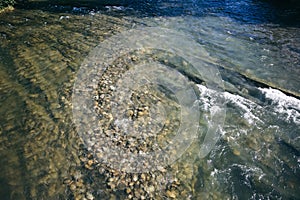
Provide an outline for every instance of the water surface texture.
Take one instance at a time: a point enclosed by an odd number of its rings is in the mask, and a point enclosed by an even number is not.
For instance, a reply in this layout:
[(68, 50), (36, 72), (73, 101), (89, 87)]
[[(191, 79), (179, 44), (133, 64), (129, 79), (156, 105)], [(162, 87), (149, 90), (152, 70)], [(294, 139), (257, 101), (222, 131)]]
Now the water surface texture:
[[(91, 5), (86, 7), (44, 3), (20, 5), (13, 11), (0, 15), (0, 199), (221, 199), (298, 199), (300, 195), (300, 62), (300, 26), (299, 10), (297, 6), (271, 4), (264, 1), (247, 0), (241, 1), (166, 1), (127, 2), (120, 5)], [(111, 100), (123, 98), (131, 103), (127, 115), (140, 126), (150, 107), (149, 112), (162, 131), (159, 136), (152, 135), (162, 144), (167, 143), (174, 136), (172, 132), (180, 126), (179, 112), (188, 121), (196, 117), (185, 115), (180, 99), (176, 99), (169, 90), (163, 87), (149, 86), (132, 87), (141, 92), (130, 93), (130, 97), (118, 90), (128, 85), (122, 83), (127, 78), (115, 80), (114, 76), (124, 75), (132, 79), (143, 73), (157, 73), (154, 67), (143, 65), (143, 60), (151, 59), (153, 63), (159, 62), (159, 71), (162, 65), (170, 67), (168, 76), (160, 76), (161, 85), (172, 76), (183, 82), (189, 81), (199, 102), (199, 133), (185, 129), (182, 139), (193, 135), (193, 141), (176, 161), (166, 166), (158, 167), (155, 171), (134, 173), (112, 168), (101, 162), (101, 155), (94, 148), (101, 148), (99, 144), (93, 146), (86, 142), (73, 119), (72, 104), (73, 87), (81, 67), (94, 49), (117, 34), (137, 28), (157, 27), (186, 35), (202, 50), (191, 48), (179, 37), (174, 40), (174, 46), (180, 46), (189, 55), (197, 54), (204, 67), (217, 69), (219, 77), (223, 80), (221, 90), (210, 88), (206, 79), (194, 71), (189, 61), (161, 49), (145, 51), (141, 49), (119, 57), (103, 74), (103, 79), (99, 78), (99, 88), (93, 101), (100, 110), (98, 114), (104, 116), (98, 131), (113, 139), (119, 139), (113, 144), (124, 145), (135, 154), (134, 146), (106, 126), (111, 117), (107, 114), (111, 104), (107, 103), (106, 97)], [(214, 148), (203, 159), (200, 149), (209, 126), (208, 118), (213, 117), (208, 111), (221, 94), (227, 115), (220, 119), (220, 127)], [(126, 70), (135, 65), (150, 68), (146, 70), (138, 68), (134, 74), (126, 75)], [(160, 114), (160, 104), (166, 104), (163, 120), (153, 114)], [(139, 151), (152, 143), (149, 136), (145, 147), (139, 142)], [(119, 120), (121, 107), (113, 110)], [(93, 142), (94, 133), (89, 134), (89, 141)], [(154, 40), (152, 46), (159, 45), (159, 40)], [(116, 91), (116, 96), (105, 96)], [(152, 111), (151, 105), (158, 105)], [(160, 35), (165, 38), (171, 35)]]

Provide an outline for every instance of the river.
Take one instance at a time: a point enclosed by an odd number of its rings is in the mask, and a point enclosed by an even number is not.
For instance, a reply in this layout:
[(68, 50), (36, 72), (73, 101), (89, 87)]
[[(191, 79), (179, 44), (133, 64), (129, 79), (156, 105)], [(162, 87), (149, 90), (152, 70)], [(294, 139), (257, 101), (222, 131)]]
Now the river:
[[(300, 29), (299, 7), (274, 4), (257, 0), (199, 1), (193, 0), (181, 1), (168, 0), (131, 2), (120, 5), (99, 4), (90, 6), (50, 4), (46, 1), (17, 6), (15, 10), (0, 15), (0, 199), (298, 199), (300, 182)], [(140, 156), (149, 153), (149, 157)]]

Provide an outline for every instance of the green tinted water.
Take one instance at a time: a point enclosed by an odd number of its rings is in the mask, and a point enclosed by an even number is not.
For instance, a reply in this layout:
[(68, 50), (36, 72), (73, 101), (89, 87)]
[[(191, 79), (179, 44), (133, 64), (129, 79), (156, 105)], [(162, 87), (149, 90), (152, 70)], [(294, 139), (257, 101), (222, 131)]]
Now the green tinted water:
[[(44, 10), (17, 9), (13, 12), (2, 15), (0, 21), (0, 164), (0, 194), (2, 199), (47, 199), (88, 198), (90, 193), (97, 199), (122, 198), (128, 197), (123, 189), (113, 189), (107, 186), (107, 180), (95, 165), (86, 166), (88, 154), (82, 147), (83, 142), (72, 121), (72, 101), (71, 97), (76, 73), (84, 59), (92, 49), (107, 38), (121, 31), (127, 30), (139, 25), (152, 25), (184, 31), (193, 35), (194, 39), (205, 48), (214, 62), (212, 64), (236, 71), (254, 79), (296, 95), (299, 94), (299, 28), (283, 28), (272, 25), (243, 25), (225, 17), (154, 17), (139, 18), (133, 15), (134, 11), (101, 11), (97, 13), (93, 11), (73, 9), (73, 12), (51, 8), (50, 11)], [(172, 194), (166, 193), (170, 179), (178, 178), (181, 186), (175, 198), (194, 199), (242, 199), (287, 198), (296, 199), (299, 195), (299, 115), (299, 100), (272, 89), (258, 89), (258, 85), (237, 74), (227, 72), (222, 74), (226, 87), (224, 94), (227, 104), (226, 118), (220, 140), (213, 151), (204, 159), (198, 159), (200, 144), (195, 141), (178, 162), (169, 167), (161, 184), (162, 190), (158, 192), (158, 196), (172, 198)], [(202, 103), (214, 97), (214, 93), (203, 86), (199, 86)], [(72, 188), (70, 180), (76, 183), (76, 189)], [(203, 120), (199, 125), (207, 126)], [(207, 104), (203, 103), (203, 111)]]

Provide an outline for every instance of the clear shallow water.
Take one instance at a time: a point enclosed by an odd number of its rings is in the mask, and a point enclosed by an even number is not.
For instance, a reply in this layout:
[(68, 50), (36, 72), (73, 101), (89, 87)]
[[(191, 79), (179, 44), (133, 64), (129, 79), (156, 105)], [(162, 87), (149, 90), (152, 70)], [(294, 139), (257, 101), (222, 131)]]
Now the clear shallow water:
[[(300, 32), (296, 23), (286, 24), (284, 19), (295, 15), (284, 15), (274, 16), (273, 12), (276, 8), (260, 2), (248, 1), (223, 3), (191, 1), (165, 3), (157, 1), (147, 4), (137, 4), (125, 7), (102, 7), (98, 10), (83, 8), (49, 6), (32, 9), (17, 9), (13, 12), (0, 16), (0, 82), (1, 103), (0, 146), (1, 173), (0, 178), (1, 188), (0, 193), (3, 199), (62, 199), (73, 198), (74, 192), (69, 184), (65, 184), (65, 179), (82, 179), (86, 189), (98, 199), (125, 198), (121, 190), (116, 191), (108, 188), (105, 179), (91, 169), (86, 168), (82, 158), (85, 153), (81, 146), (82, 142), (72, 121), (71, 98), (74, 80), (81, 64), (90, 51), (102, 41), (123, 30), (127, 30), (137, 26), (156, 26), (179, 30), (191, 35), (208, 53), (208, 63), (220, 67), (222, 77), (225, 82), (226, 117), (219, 142), (211, 153), (203, 159), (198, 159), (199, 145), (196, 141), (179, 161), (172, 166), (165, 177), (178, 178), (187, 194), (181, 194), (184, 199), (218, 199), (222, 198), (251, 199), (266, 199), (270, 198), (295, 199), (299, 198), (299, 143), (300, 99), (286, 95), (291, 93), (295, 95), (299, 94), (299, 58)], [(199, 84), (200, 98), (203, 112), (214, 97), (214, 92)], [(159, 193), (162, 199), (166, 195), (163, 190)], [(284, 90), (285, 94), (274, 88)], [(264, 84), (251, 81), (253, 79)], [(267, 85), (275, 87), (270, 89)], [(84, 190), (83, 195), (88, 195)]]

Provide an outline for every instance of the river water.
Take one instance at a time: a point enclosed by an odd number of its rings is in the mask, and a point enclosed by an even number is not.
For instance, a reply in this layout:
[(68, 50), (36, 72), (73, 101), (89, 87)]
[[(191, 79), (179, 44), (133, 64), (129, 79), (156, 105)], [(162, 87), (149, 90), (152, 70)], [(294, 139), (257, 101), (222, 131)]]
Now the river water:
[[(63, 6), (43, 3), (17, 7), (14, 11), (0, 15), (0, 183), (0, 199), (184, 199), (298, 199), (300, 183), (300, 39), (299, 9), (295, 6), (272, 5), (263, 1), (248, 0), (240, 1), (171, 1), (147, 1), (118, 5), (102, 5), (87, 7)], [(102, 164), (100, 159), (96, 155), (95, 146), (90, 146), (74, 119), (74, 86), (81, 68), (85, 63), (94, 62), (89, 60), (92, 54), (108, 47), (114, 50), (115, 40), (120, 33), (133, 33), (125, 35), (129, 42), (135, 40), (141, 41), (148, 40), (151, 49), (165, 43), (158, 39), (151, 40), (151, 37), (165, 38), (168, 50), (173, 54), (177, 53), (192, 59), (184, 61), (180, 58), (162, 58), (157, 70), (170, 75), (164, 79), (169, 80), (179, 71), (183, 81), (185, 76), (192, 82), (199, 104), (199, 120), (195, 123), (200, 126), (198, 131), (186, 128), (184, 132), (195, 137), (189, 147), (180, 152), (180, 158), (154, 172), (120, 172)], [(205, 114), (221, 94), (222, 98), (222, 116), (212, 123), (218, 127), (216, 138), (210, 138), (211, 151), (202, 156), (201, 146), (208, 141), (203, 139), (208, 131), (213, 114)], [(216, 87), (209, 87), (205, 75), (206, 69), (214, 68), (219, 74), (212, 80), (222, 84), (221, 90)], [(168, 124), (177, 124), (176, 106), (166, 100), (165, 113), (176, 115), (163, 125), (168, 128)], [(197, 77), (186, 62), (202, 66), (202, 77)], [(153, 74), (154, 67), (149, 69), (138, 69), (123, 81), (144, 73)], [(161, 47), (159, 52), (154, 51), (150, 53), (154, 63), (160, 60)], [(111, 85), (111, 90), (123, 88), (122, 82), (117, 82), (115, 86)], [(194, 115), (181, 115), (188, 119), (181, 122), (194, 120)], [(137, 52), (130, 65), (134, 65), (137, 57), (142, 56)], [(182, 113), (191, 111), (181, 104)], [(160, 95), (162, 104), (169, 95)], [(135, 101), (130, 102), (137, 104), (141, 101), (140, 95)], [(169, 71), (160, 70), (162, 65), (167, 66)], [(186, 35), (192, 42), (184, 42)], [(192, 62), (193, 56), (201, 64)], [(169, 93), (161, 88), (160, 93)], [(137, 29), (143, 31), (137, 32), (129, 32)], [(102, 54), (96, 54), (101, 61)], [(154, 30), (145, 34), (144, 30)], [(170, 133), (166, 140), (174, 136)], [(146, 67), (142, 64), (136, 64), (139, 67)], [(151, 101), (155, 102), (155, 98), (149, 97)], [(138, 117), (134, 112), (130, 115)], [(161, 119), (153, 117), (157, 122)]]

